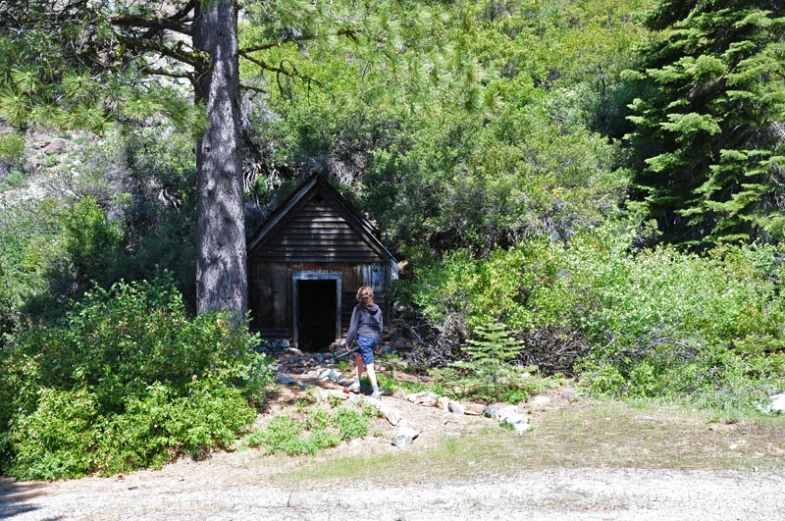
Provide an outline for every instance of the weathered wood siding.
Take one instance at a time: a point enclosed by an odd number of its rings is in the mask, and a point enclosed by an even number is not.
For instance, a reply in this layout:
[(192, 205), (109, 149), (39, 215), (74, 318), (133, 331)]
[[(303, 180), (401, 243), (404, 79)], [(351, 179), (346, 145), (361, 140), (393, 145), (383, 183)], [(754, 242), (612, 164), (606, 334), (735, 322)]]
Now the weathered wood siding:
[(250, 252), (251, 260), (263, 260), (267, 262), (316, 262), (367, 263), (382, 262), (383, 258), (363, 238), (332, 205), (320, 198), (315, 198), (310, 200), (272, 233), (256, 251)]
[(366, 284), (374, 289), (376, 302), (382, 306), (388, 318), (390, 311), (386, 305), (386, 290), (398, 274), (396, 261), (377, 238), (373, 226), (356, 213), (345, 199), (319, 177), (313, 177), (287, 200), (251, 240), (248, 255), (249, 293), (249, 305), (252, 315), (251, 327), (269, 337), (293, 337), (295, 296), (294, 277), (307, 279), (312, 274), (329, 274), (333, 280), (339, 280), (341, 288), (341, 330), (345, 333), (349, 323), (357, 289)]
[(373, 288), (376, 302), (386, 311), (387, 266), (382, 262), (364, 264), (311, 262), (310, 263), (254, 262), (249, 265), (249, 295), (252, 314), (252, 329), (260, 330), (263, 335), (277, 337), (287, 337), (293, 334), (293, 275), (304, 272), (341, 274), (343, 288), (341, 314), (342, 331), (346, 332), (351, 316), (352, 310), (356, 302), (355, 298), (357, 289), (361, 286), (368, 285)]

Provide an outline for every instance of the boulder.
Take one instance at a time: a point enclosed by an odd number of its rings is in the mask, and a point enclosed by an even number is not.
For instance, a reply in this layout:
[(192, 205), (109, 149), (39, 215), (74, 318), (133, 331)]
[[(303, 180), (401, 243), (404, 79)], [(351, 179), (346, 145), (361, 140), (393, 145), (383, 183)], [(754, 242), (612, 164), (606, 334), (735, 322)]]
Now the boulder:
[(408, 396), (407, 399), (413, 403), (432, 407), (437, 405), (439, 397), (433, 393), (425, 391)]
[(463, 415), (465, 411), (465, 407), (461, 404), (458, 402), (453, 400), (449, 400), (448, 405), (448, 409), (451, 413)]
[(406, 400), (406, 395), (402, 388), (398, 387), (392, 394), (393, 398), (394, 398), (402, 400)]
[(489, 418), (495, 418), (498, 411), (499, 411), (499, 407), (493, 406), (488, 406), (483, 409), (481, 414), (486, 417)]
[(438, 398), (437, 403), (437, 407), (443, 410), (448, 411), (449, 411), (449, 405), (450, 399), (447, 397), (443, 396)]
[(466, 404), (464, 414), (472, 416), (478, 416), (482, 414), (484, 410), (484, 407), (474, 404)]
[(68, 142), (65, 140), (60, 138), (56, 138), (49, 143), (42, 151), (45, 155), (51, 155), (64, 153), (68, 148)]
[(291, 385), (296, 383), (296, 379), (283, 375), (279, 374), (277, 377), (277, 381), (279, 384), (286, 385)]
[[(517, 435), (522, 435), (530, 429), (529, 418), (525, 413), (517, 413), (517, 407), (515, 412), (509, 410), (505, 411), (506, 413), (500, 420), (500, 424), (511, 426)], [(507, 410), (511, 408), (503, 408)]]
[(769, 407), (770, 411), (775, 414), (785, 414), (785, 393), (777, 395), (771, 397), (772, 401)]
[(785, 414), (785, 393), (781, 394), (770, 396), (770, 402), (768, 406), (759, 406), (758, 409), (765, 414)]
[(398, 425), (398, 428), (396, 434), (392, 440), (392, 444), (397, 447), (403, 447), (412, 445), (413, 441), (419, 436), (420, 432), (405, 420), (401, 420)]
[(520, 415), (518, 409), (516, 406), (508, 406), (501, 408), (497, 409), (494, 418), (500, 422), (504, 422), (508, 417)]

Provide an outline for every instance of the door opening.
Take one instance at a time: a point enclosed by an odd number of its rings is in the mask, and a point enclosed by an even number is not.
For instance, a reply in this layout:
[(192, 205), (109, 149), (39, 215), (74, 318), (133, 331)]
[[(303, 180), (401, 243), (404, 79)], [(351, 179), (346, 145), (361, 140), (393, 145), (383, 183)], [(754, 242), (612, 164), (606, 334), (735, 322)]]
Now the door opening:
[(319, 351), (328, 348), (330, 343), (335, 341), (337, 337), (336, 330), (339, 326), (338, 301), (338, 284), (336, 280), (322, 279), (303, 279), (295, 280), (296, 290), (295, 318), (296, 322), (296, 343), (300, 349), (308, 351)]

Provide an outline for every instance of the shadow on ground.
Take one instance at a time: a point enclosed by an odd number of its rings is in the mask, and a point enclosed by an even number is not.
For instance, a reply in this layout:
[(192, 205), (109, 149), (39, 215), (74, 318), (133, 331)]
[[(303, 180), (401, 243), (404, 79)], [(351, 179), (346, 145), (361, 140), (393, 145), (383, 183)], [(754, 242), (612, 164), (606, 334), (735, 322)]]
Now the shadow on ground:
[[(15, 516), (30, 512), (39, 509), (31, 500), (45, 494), (42, 485), (19, 482), (13, 479), (7, 478), (0, 478), (0, 519), (10, 519)], [(62, 517), (53, 517), (41, 521), (56, 521)]]

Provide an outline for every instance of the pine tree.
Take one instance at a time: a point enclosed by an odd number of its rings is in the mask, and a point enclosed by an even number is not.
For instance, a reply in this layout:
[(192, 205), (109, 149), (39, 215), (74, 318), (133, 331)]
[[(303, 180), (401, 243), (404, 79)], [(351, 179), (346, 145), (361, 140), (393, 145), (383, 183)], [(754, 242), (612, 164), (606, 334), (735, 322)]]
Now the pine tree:
[[(197, 312), (226, 309), (243, 316), (247, 308), (247, 290), (243, 178), (239, 163), (241, 90), (266, 92), (260, 82), (240, 83), (240, 60), (254, 67), (259, 77), (268, 72), (281, 84), (283, 78), (310, 80), (290, 64), (269, 62), (263, 56), (271, 50), (316, 39), (342, 37), (383, 49), (387, 35), (410, 6), (377, 16), (377, 24), (366, 23), (376, 8), (385, 12), (389, 3), (377, 2), (357, 11), (351, 2), (339, 4), (293, 0), (259, 3), (230, 0), (174, 0), (167, 2), (56, 0), (0, 0), (0, 118), (18, 127), (84, 128), (101, 133), (115, 122), (165, 120), (196, 129), (197, 187)], [(250, 30), (246, 47), (239, 46), (238, 10), (247, 7), (247, 19), (266, 22), (264, 30)], [(189, 91), (196, 104), (191, 106)]]
[(662, 0), (645, 21), (649, 28), (664, 31), (662, 39), (644, 50), (638, 68), (625, 74), (636, 85), (639, 95), (630, 106), (634, 131), (628, 137), (633, 150), (632, 163), (636, 170), (637, 195), (649, 217), (657, 220), (666, 240), (695, 246), (709, 242), (766, 239), (783, 236), (785, 166), (783, 130), (785, 115), (785, 6), (772, 0)]
[(486, 326), (478, 326), (474, 333), (474, 338), (467, 339), (467, 343), (463, 348), (463, 352), (468, 356), (468, 360), (461, 360), (454, 362), (452, 366), (467, 372), (467, 378), (472, 381), (472, 387), (487, 389), (494, 398), (498, 398), (500, 392), (517, 373), (510, 362), (514, 360), (524, 347), (523, 343), (513, 338), (508, 328), (500, 322), (494, 322)]

